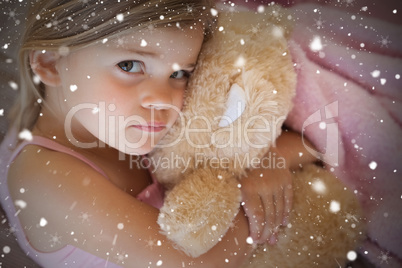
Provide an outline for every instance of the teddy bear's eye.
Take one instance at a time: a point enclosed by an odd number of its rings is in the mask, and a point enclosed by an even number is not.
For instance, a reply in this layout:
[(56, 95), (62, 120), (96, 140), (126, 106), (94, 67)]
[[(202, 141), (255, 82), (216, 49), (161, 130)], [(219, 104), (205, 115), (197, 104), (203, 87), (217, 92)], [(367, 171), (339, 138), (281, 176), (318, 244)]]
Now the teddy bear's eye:
[(126, 72), (133, 73), (144, 73), (143, 63), (140, 61), (131, 60), (127, 61), (123, 61), (118, 63), (117, 66), (122, 70)]

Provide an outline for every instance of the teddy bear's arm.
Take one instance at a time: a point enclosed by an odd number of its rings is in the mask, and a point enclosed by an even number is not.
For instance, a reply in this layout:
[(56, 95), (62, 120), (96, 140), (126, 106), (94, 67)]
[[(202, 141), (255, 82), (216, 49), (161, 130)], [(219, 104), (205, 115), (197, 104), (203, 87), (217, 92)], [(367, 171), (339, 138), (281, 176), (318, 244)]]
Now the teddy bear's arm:
[[(190, 174), (168, 193), (165, 199), (164, 204), (160, 211), (158, 222), (164, 234), (189, 256), (197, 257), (208, 251), (218, 243), (224, 237), (231, 225), (227, 223), (237, 224), (233, 221), (239, 211), (241, 195), (237, 180), (227, 171), (215, 168), (207, 168), (205, 169), (198, 169)], [(245, 241), (237, 241), (237, 243), (241, 243)]]

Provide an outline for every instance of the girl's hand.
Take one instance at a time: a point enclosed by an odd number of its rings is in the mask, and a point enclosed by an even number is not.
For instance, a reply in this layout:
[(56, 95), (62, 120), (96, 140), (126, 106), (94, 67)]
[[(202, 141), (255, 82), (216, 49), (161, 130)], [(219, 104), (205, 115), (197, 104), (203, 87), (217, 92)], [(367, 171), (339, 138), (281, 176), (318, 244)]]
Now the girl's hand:
[(272, 146), (266, 157), (271, 157), (271, 168), (265, 168), (261, 167), (251, 170), (241, 181), (242, 186), (241, 189), (244, 205), (243, 206), (246, 214), (249, 220), (250, 235), (256, 243), (264, 243), (268, 241), (273, 245), (276, 241), (276, 235), (281, 225), (287, 225), (292, 205), (293, 198), (292, 181), (291, 173), (295, 170), (301, 168), (304, 164), (316, 162), (318, 158), (306, 150), (306, 146), (313, 149), (313, 145), (307, 140), (303, 140), (299, 134), (289, 131), (283, 131), (276, 141), (276, 147)]
[(275, 244), (277, 239), (276, 235), (281, 225), (287, 225), (290, 211), (291, 212), (293, 195), (291, 173), (289, 169), (285, 167), (277, 168), (279, 167), (265, 168), (262, 167), (251, 170), (246, 177), (241, 179), (241, 189), (243, 201), (243, 208), (249, 220), (250, 235), (255, 243), (264, 243), (268, 241), (271, 244)]

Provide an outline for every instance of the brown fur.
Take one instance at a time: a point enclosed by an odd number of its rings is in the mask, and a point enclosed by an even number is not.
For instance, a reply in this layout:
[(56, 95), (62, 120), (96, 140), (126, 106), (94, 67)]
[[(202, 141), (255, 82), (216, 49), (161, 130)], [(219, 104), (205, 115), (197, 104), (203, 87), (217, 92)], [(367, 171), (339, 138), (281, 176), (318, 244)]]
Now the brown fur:
[[(293, 178), (294, 202), (289, 225), (280, 231), (277, 245), (264, 245), (256, 248), (255, 253), (242, 267), (253, 267), (257, 268), (274, 267), (288, 268), (299, 267), (345, 267), (348, 252), (356, 249), (356, 245), (363, 239), (364, 225), (362, 218), (362, 213), (357, 199), (353, 193), (345, 187), (328, 171), (314, 165), (310, 165), (295, 173)], [(340, 211), (331, 211), (331, 202), (338, 202), (340, 206)], [(318, 182), (325, 186), (323, 193), (314, 189)]]
[[(171, 163), (155, 170), (158, 180), (166, 185), (170, 190), (167, 195), (158, 220), (163, 232), (187, 254), (196, 257), (206, 252), (217, 243), (219, 238), (225, 234), (239, 209), (241, 196), (237, 181), (251, 166), (248, 160), (264, 156), (281, 132), (282, 121), (290, 111), (295, 90), (296, 76), (287, 47), (286, 36), (289, 30), (286, 17), (275, 7), (275, 17), (268, 10), (266, 14), (242, 13), (220, 13), (218, 27), (222, 25), (223, 31), (217, 30), (212, 37), (203, 47), (196, 70), (191, 79), (181, 119), (175, 125), (161, 144), (162, 148), (156, 150), (150, 157), (156, 159), (171, 159)], [(320, 267), (333, 267), (345, 263), (347, 251), (354, 249), (362, 232), (361, 215), (356, 198), (331, 174), (314, 165), (294, 174), (294, 207), (290, 221), (292, 227), (283, 229), (278, 245), (261, 247), (256, 248), (255, 254), (244, 267), (310, 267), (316, 265)], [(225, 112), (229, 89), (236, 83), (244, 90), (246, 106), (240, 117), (228, 126), (222, 128), (218, 125), (220, 118)], [(308, 183), (321, 178), (327, 189), (326, 194), (317, 193)], [(335, 213), (329, 212), (329, 205), (332, 200), (340, 201), (341, 211)], [(246, 130), (264, 129), (269, 131), (244, 134)], [(257, 116), (266, 120), (247, 121)], [(244, 65), (237, 65), (240, 56), (244, 61)], [(182, 160), (189, 161), (189, 165), (184, 165)], [(202, 131), (188, 131), (197, 129)]]

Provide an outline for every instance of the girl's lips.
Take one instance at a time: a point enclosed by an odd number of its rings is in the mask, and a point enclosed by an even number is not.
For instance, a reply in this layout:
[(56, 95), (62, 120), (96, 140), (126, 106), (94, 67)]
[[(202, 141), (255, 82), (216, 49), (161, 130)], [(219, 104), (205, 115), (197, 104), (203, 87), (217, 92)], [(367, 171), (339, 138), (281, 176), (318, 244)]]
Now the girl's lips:
[(159, 132), (165, 129), (166, 129), (166, 125), (161, 123), (150, 123), (146, 125), (132, 125), (132, 127), (139, 129), (146, 132)]

